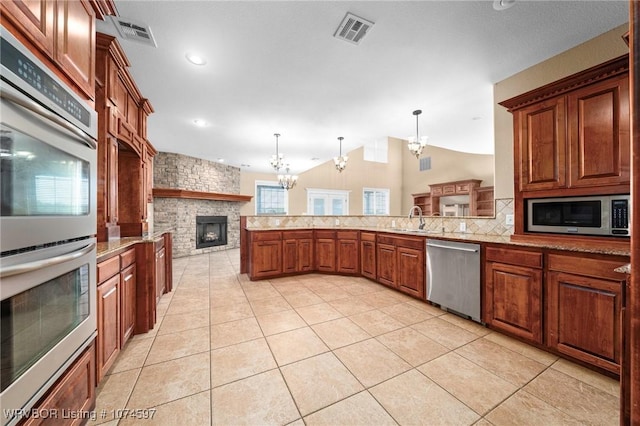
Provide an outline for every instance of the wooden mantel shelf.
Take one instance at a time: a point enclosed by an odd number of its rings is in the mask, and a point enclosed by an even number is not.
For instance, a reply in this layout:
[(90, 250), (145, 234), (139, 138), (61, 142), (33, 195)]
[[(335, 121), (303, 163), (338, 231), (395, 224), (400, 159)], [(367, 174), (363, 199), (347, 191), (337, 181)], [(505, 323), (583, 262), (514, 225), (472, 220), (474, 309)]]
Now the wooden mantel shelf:
[(152, 193), (154, 197), (165, 198), (172, 198), (195, 199), (217, 201), (248, 202), (252, 200), (252, 196), (234, 194), (220, 193), (193, 191), (180, 189), (160, 188), (153, 188)]

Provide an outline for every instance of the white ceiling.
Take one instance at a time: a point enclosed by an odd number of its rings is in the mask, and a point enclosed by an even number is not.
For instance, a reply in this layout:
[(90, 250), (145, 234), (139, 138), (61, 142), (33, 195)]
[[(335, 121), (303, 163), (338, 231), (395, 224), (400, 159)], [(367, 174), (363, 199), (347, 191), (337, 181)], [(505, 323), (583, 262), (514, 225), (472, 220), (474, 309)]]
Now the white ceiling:
[[(176, 152), (215, 161), (222, 157), (226, 163), (253, 172), (271, 172), (268, 162), (275, 149), (274, 133), (280, 133), (280, 150), (296, 174), (337, 156), (341, 135), (345, 152), (390, 136), (404, 138), (415, 134), (414, 109), (421, 109), (420, 130), (433, 145), (475, 153), (493, 153), (493, 84), (628, 21), (628, 1), (544, 1), (518, 0), (512, 8), (497, 12), (488, 1), (121, 1), (115, 1), (120, 16), (149, 24), (159, 47), (153, 48), (132, 41), (120, 40), (131, 63), (131, 72), (143, 95), (150, 100), (156, 112), (149, 117), (149, 139), (159, 151)], [(348, 11), (376, 23), (358, 46), (332, 37)], [(208, 64), (198, 67), (185, 61), (186, 52), (196, 52), (205, 57)], [(99, 22), (98, 31), (117, 34), (108, 22)], [(208, 126), (201, 129), (193, 125), (194, 118), (207, 120)]]

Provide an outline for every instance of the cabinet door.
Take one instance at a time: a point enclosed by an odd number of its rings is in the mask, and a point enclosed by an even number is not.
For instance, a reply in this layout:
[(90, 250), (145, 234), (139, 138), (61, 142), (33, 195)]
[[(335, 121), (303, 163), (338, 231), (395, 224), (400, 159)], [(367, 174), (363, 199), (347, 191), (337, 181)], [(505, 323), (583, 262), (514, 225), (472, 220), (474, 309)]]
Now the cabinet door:
[(283, 262), (282, 273), (292, 273), (298, 271), (298, 241), (295, 239), (288, 239), (283, 241)]
[(273, 241), (256, 241), (252, 243), (251, 250), (252, 256), (250, 268), (251, 276), (256, 278), (263, 277), (276, 276), (282, 274), (282, 241)]
[(97, 297), (98, 301), (97, 314), (97, 380), (99, 382), (114, 362), (120, 350), (120, 296), (119, 292), (120, 274), (115, 276), (104, 282), (97, 287)]
[(301, 272), (305, 272), (313, 270), (313, 238), (306, 238), (304, 239), (299, 239), (297, 242), (297, 271)]
[(338, 242), (337, 267), (337, 272), (348, 274), (356, 274), (359, 272), (358, 243), (357, 239), (339, 239)]
[(377, 244), (377, 280), (381, 283), (392, 287), (396, 287), (396, 248), (394, 245), (386, 244)]
[(546, 190), (566, 187), (566, 138), (565, 105), (564, 97), (549, 100), (521, 109), (514, 114), (515, 126), (515, 137), (514, 156), (516, 173), (519, 178), (520, 191)]
[(548, 307), (547, 318), (547, 344), (562, 353), (619, 374), (620, 366), (621, 296), (622, 282), (555, 271), (550, 271), (547, 276)]
[(0, 10), (3, 18), (9, 21), (25, 34), (29, 40), (43, 53), (51, 59), (54, 55), (54, 16), (55, 0), (12, 0), (12, 1), (0, 1)]
[(316, 249), (315, 256), (316, 264), (316, 268), (318, 271), (329, 272), (336, 272), (336, 243), (334, 239), (326, 238), (318, 238), (315, 243)]
[(397, 247), (397, 285), (400, 290), (413, 296), (420, 298), (425, 298), (425, 270), (424, 251), (402, 247)]
[(57, 1), (57, 21), (56, 60), (68, 77), (72, 79), (83, 92), (91, 99), (95, 99), (95, 13), (87, 0), (77, 0), (75, 1)]
[(626, 184), (630, 183), (630, 143), (629, 120), (629, 77), (624, 76), (599, 83), (574, 92), (568, 95), (568, 103), (570, 162), (570, 187), (587, 187), (609, 185)]
[(166, 266), (165, 264), (166, 260), (165, 255), (166, 251), (164, 246), (156, 251), (156, 264), (155, 262), (156, 270), (156, 305), (160, 300), (165, 291), (165, 286), (166, 276), (165, 274), (166, 270)]
[(120, 305), (120, 310), (121, 332), (120, 336), (122, 348), (124, 345), (133, 334), (135, 325), (135, 313), (136, 291), (136, 266), (133, 264), (123, 270), (120, 275), (121, 290)]
[(495, 328), (508, 332), (536, 343), (542, 343), (543, 338), (542, 327), (542, 270), (538, 269), (492, 262), (487, 262), (485, 268), (485, 292), (484, 296), (485, 314), (485, 322)]
[(361, 274), (365, 277), (375, 280), (376, 278), (376, 252), (375, 241), (361, 240)]

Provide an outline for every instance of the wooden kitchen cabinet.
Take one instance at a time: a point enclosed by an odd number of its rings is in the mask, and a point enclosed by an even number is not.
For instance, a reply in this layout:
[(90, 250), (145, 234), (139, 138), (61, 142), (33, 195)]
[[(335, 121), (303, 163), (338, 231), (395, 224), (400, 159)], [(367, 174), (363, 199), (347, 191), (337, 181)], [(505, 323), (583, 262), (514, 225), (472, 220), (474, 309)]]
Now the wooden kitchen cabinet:
[(282, 231), (283, 257), (283, 273), (291, 273), (310, 272), (313, 268), (313, 231)]
[(337, 273), (344, 274), (356, 275), (360, 273), (359, 247), (359, 231), (337, 231), (336, 236), (337, 250), (336, 257)]
[(155, 284), (155, 298), (156, 304), (159, 302), (162, 296), (165, 292), (166, 284), (166, 251), (164, 245), (164, 238), (155, 243), (155, 271), (156, 275)]
[(120, 287), (119, 264), (119, 259), (117, 256), (113, 259), (117, 262), (117, 271), (115, 275), (105, 281), (100, 283), (97, 288), (97, 349), (96, 378), (98, 382), (103, 378), (106, 373), (115, 361), (120, 351)]
[(376, 255), (377, 267), (377, 281), (383, 284), (397, 289), (403, 292), (419, 298), (425, 298), (425, 238), (418, 238), (394, 236), (389, 234), (378, 234)]
[(4, 25), (10, 24), (14, 33), (19, 33), (27, 43), (33, 52), (50, 65), (52, 70), (73, 88), (76, 93), (91, 102), (95, 97), (95, 13), (91, 2), (84, 0), (71, 1), (55, 0), (13, 0), (0, 2), (0, 10)]
[(480, 216), (493, 217), (495, 214), (494, 186), (488, 186), (486, 187), (480, 187), (476, 188), (474, 192), (475, 196), (475, 201), (476, 209), (475, 216)]
[(420, 207), (424, 216), (429, 216), (433, 214), (439, 214), (439, 212), (433, 212), (432, 209), (431, 192), (427, 192), (425, 193), (418, 193), (412, 194), (413, 200), (413, 205)]
[(315, 269), (322, 272), (336, 272), (336, 232), (332, 230), (316, 230), (314, 235), (315, 245)]
[[(36, 403), (32, 410), (40, 414), (49, 414), (49, 416), (29, 417), (25, 422), (19, 423), (24, 426), (47, 425), (58, 423), (54, 420), (59, 420), (59, 424), (78, 425), (82, 424), (87, 419), (81, 418), (63, 418), (63, 413), (72, 414), (88, 413), (94, 408), (96, 399), (95, 381), (95, 345), (93, 344), (86, 349), (80, 355), (50, 389), (41, 400)], [(53, 412), (58, 414), (57, 419), (52, 417)]]
[[(136, 265), (134, 263), (125, 267), (120, 274), (121, 292), (120, 304), (121, 318), (121, 331), (120, 333), (121, 347), (133, 336), (135, 328), (135, 312), (136, 290)], [(130, 250), (133, 254), (135, 257), (135, 250)]]
[(541, 251), (525, 250), (517, 250), (507, 246), (485, 246), (485, 257), (484, 292), (483, 296), (484, 306), (484, 322), (493, 329), (504, 331), (531, 342), (539, 344), (543, 344), (543, 255)]
[(622, 293), (626, 278), (624, 274), (614, 272), (614, 269), (626, 263), (628, 259), (603, 256), (597, 256), (558, 254), (548, 254), (548, 270), (546, 286), (547, 309), (546, 316), (547, 345), (561, 353), (620, 375), (621, 345), (621, 330)]
[(250, 233), (250, 245), (251, 255), (250, 253), (251, 262), (249, 266), (249, 276), (253, 279), (259, 278), (274, 277), (283, 274), (282, 263), (282, 233), (279, 231), (268, 231), (264, 232), (254, 232)]
[(361, 232), (360, 237), (360, 253), (361, 263), (360, 269), (362, 276), (376, 281), (376, 234), (371, 232)]

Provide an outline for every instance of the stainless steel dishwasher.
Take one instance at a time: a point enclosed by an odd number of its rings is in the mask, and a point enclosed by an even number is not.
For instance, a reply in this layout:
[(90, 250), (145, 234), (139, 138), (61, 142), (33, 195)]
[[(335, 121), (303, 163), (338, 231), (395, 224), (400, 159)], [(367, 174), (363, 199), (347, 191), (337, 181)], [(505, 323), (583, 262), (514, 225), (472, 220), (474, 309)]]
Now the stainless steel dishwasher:
[(437, 304), (450, 311), (468, 317), (477, 322), (481, 322), (480, 313), (480, 244), (427, 239), (426, 245), (427, 257), (427, 300)]

